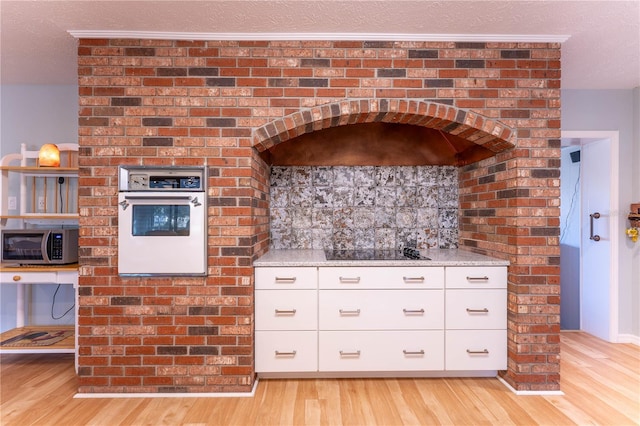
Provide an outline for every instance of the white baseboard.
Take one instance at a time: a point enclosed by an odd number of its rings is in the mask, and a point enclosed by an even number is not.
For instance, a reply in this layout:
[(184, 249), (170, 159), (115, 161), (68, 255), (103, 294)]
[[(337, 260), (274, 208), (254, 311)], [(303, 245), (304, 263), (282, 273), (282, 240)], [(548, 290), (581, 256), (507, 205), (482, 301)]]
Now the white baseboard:
[(521, 396), (561, 396), (565, 393), (559, 390), (555, 391), (546, 390), (536, 391), (526, 390), (528, 391), (519, 391), (514, 388), (507, 382), (501, 377), (497, 376), (498, 380), (510, 390), (515, 394)]
[(84, 398), (184, 398), (188, 397), (209, 398), (248, 397), (254, 397), (259, 380), (256, 377), (251, 392), (238, 392), (202, 393), (76, 393), (73, 398), (83, 399)]
[(630, 334), (619, 334), (618, 336), (617, 343), (629, 343), (633, 344), (637, 346), (640, 346), (640, 336), (638, 336)]

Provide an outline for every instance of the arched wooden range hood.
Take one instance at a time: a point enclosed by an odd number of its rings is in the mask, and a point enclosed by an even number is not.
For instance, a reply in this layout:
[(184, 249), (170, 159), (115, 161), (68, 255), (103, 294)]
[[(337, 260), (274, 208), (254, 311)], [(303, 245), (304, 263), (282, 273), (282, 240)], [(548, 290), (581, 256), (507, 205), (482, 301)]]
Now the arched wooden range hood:
[(448, 165), (459, 166), (475, 162), (496, 155), (492, 151), (465, 139), (434, 129), (404, 124), (376, 122), (349, 125), (330, 128), (305, 134), (276, 145), (263, 153), (263, 157), (269, 164), (283, 166), (358, 166), (363, 165), (393, 166)]
[(479, 161), (514, 147), (512, 129), (494, 119), (448, 105), (431, 102), (397, 100), (393, 99), (371, 99), (367, 100), (347, 100), (299, 111), (260, 127), (253, 133), (253, 145), (268, 164), (284, 166), (343, 166), (386, 165), (390, 166), (441, 165), (461, 166)]

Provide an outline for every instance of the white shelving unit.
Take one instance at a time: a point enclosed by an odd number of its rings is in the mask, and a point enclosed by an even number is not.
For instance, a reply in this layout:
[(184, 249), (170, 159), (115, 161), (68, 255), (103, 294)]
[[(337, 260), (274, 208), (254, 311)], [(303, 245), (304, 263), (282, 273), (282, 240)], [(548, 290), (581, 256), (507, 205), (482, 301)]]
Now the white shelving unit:
[[(26, 144), (22, 144), (20, 153), (9, 154), (0, 159), (0, 222), (2, 229), (53, 228), (78, 226), (78, 144), (58, 144), (61, 160), (60, 167), (39, 167), (38, 162), (38, 151), (27, 150)], [(15, 304), (16, 308), (16, 328), (6, 331), (0, 335), (0, 342), (24, 333), (48, 330), (72, 331), (74, 335), (48, 346), (0, 346), (0, 353), (76, 353), (77, 343), (77, 308), (75, 310), (74, 325), (45, 325), (32, 323), (31, 286), (36, 285), (71, 285), (74, 290), (74, 302), (77, 307), (78, 265), (28, 265), (0, 264), (0, 285), (17, 284)], [(2, 300), (3, 305), (12, 302), (8, 300)]]

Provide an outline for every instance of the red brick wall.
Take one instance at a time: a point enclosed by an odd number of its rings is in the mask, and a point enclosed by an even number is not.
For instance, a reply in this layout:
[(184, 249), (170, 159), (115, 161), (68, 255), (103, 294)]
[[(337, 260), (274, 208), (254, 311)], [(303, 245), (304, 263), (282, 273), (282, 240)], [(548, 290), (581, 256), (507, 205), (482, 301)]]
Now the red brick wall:
[[(356, 110), (341, 111), (313, 107), (332, 103), (338, 110), (345, 100), (359, 100), (368, 105), (399, 105), (415, 116), (430, 112), (409, 110), (416, 105), (444, 104), (465, 117), (482, 116), (479, 122), (495, 124), (479, 133), (495, 136), (497, 156), (461, 169), (461, 247), (511, 260), (509, 275), (509, 369), (503, 377), (518, 390), (559, 389), (559, 228), (560, 44), (383, 42), (229, 42), (80, 39), (79, 56), (81, 176), (80, 185), (81, 266), (79, 320), (79, 392), (193, 392), (248, 391), (253, 383), (253, 289), (251, 261), (268, 248), (268, 166), (261, 161), (256, 151), (304, 131), (353, 122)], [(207, 165), (209, 173), (209, 265), (207, 278), (120, 278), (117, 274), (117, 166), (123, 164), (158, 165)], [(302, 128), (295, 123), (296, 117), (306, 120)]]

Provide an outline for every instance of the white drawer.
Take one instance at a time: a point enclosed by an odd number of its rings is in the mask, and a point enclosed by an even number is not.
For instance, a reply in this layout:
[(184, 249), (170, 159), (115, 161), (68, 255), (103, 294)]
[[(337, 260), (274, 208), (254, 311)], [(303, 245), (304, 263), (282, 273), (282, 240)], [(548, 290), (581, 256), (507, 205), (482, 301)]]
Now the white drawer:
[(318, 305), (317, 300), (317, 290), (255, 290), (255, 330), (317, 330)]
[(446, 348), (446, 360), (445, 364), (446, 370), (505, 370), (507, 367), (507, 330), (474, 330), (470, 331), (464, 330), (449, 330), (445, 332)]
[(313, 331), (255, 331), (255, 367), (257, 373), (264, 372), (316, 372), (318, 367), (317, 356), (317, 332)]
[(39, 284), (54, 283), (58, 283), (58, 278), (56, 272), (7, 272), (3, 271), (0, 276), (3, 284), (15, 283), (28, 284), (34, 283)]
[(443, 331), (365, 331), (361, 332), (337, 331), (320, 331), (319, 336), (320, 347), (319, 358), (319, 369), (324, 372), (343, 371), (426, 371), (442, 370), (444, 366), (444, 344)]
[(506, 329), (507, 323), (507, 289), (486, 289), (484, 290), (446, 290), (446, 323), (446, 329)]
[(455, 288), (507, 288), (507, 268), (503, 266), (497, 266), (493, 267), (485, 266), (480, 266), (476, 267), (446, 267), (446, 288)]
[(319, 288), (324, 289), (437, 289), (444, 287), (444, 267), (320, 267), (319, 272)]
[(317, 288), (317, 268), (313, 267), (255, 267), (255, 289), (313, 289)]
[(389, 330), (444, 329), (444, 290), (319, 290), (319, 330)]

